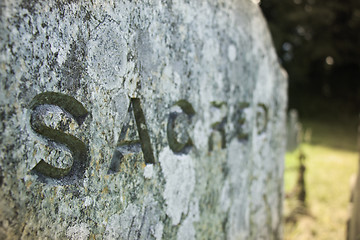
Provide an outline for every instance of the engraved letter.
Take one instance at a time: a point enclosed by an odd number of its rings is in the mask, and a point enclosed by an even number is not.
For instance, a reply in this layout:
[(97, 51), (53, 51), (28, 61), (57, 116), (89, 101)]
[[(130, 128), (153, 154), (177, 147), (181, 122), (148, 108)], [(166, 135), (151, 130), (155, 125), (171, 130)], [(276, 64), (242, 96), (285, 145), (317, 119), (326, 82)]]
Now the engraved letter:
[(109, 169), (108, 173), (113, 173), (118, 172), (125, 156), (130, 160), (130, 155), (142, 152), (145, 160), (145, 164), (154, 164), (155, 161), (152, 149), (144, 114), (141, 107), (140, 98), (132, 98), (128, 109), (128, 113), (123, 124), (117, 145), (112, 158)]
[(195, 113), (195, 112), (191, 104), (185, 100), (180, 100), (173, 106), (169, 116), (167, 127), (167, 137), (169, 145), (173, 152), (178, 153), (183, 152), (183, 153), (187, 152), (190, 146), (192, 146), (192, 141), (188, 134), (187, 129), (190, 123), (191, 118)]
[(258, 104), (257, 106), (256, 117), (256, 121), (257, 133), (260, 134), (264, 133), (266, 131), (268, 122), (268, 111), (267, 107), (263, 104)]
[(213, 130), (208, 140), (209, 152), (212, 152), (215, 148), (222, 149), (226, 148), (226, 141), (225, 126), (227, 119), (227, 115), (226, 117), (227, 111), (227, 107), (225, 102), (218, 103), (214, 102), (212, 102), (212, 112), (217, 113), (216, 115), (220, 115), (220, 120), (219, 118), (215, 119), (219, 121), (217, 121), (210, 126)]
[(249, 131), (247, 128), (248, 121), (247, 117), (247, 113), (246, 111), (249, 107), (249, 103), (245, 102), (240, 102), (242, 103), (239, 103), (236, 109), (237, 110), (234, 117), (235, 123), (236, 137), (237, 137), (239, 141), (247, 141), (249, 137)]
[[(64, 145), (72, 152), (73, 158), (73, 164), (67, 168), (58, 168), (42, 160), (34, 167), (34, 171), (43, 175), (53, 178), (60, 178), (69, 177), (69, 179), (75, 177), (81, 178), (83, 175), (88, 163), (87, 154), (87, 147), (83, 142), (74, 136), (64, 132), (69, 128), (68, 123), (74, 118), (79, 126), (82, 124), (88, 114), (87, 111), (81, 103), (72, 97), (60, 93), (52, 92), (46, 92), (37, 95), (31, 102), (29, 107), (32, 111), (30, 121), (31, 128), (37, 133), (45, 137), (48, 141), (58, 143)], [(63, 118), (57, 126), (51, 127), (44, 123), (44, 114), (46, 114), (53, 109), (56, 110), (60, 108)]]

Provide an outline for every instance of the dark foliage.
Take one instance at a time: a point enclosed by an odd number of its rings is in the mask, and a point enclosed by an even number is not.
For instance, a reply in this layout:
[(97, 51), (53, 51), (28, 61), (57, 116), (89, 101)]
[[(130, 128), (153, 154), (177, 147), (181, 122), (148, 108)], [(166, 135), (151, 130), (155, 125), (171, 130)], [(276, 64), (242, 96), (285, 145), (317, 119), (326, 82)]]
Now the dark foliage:
[(288, 71), (290, 83), (289, 87), (290, 99), (290, 107), (298, 107), (292, 97), (310, 94), (326, 98), (339, 99), (357, 107), (356, 111), (359, 112), (360, 100), (360, 0), (262, 0), (260, 5), (268, 22), (279, 57), (284, 67)]

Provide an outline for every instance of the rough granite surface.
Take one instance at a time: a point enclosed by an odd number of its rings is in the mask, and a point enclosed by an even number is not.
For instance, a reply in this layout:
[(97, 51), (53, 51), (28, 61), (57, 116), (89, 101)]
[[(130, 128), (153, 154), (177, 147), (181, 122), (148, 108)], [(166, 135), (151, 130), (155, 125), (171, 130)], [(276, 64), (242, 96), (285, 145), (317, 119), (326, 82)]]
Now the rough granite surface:
[(267, 239), (281, 239), (281, 220), (283, 161), (285, 142), (286, 77), (279, 65), (267, 27), (258, 5), (249, 0), (209, 0), (135, 1), (63, 0), (35, 1), (3, 0), (0, 6), (0, 133), (0, 239)]

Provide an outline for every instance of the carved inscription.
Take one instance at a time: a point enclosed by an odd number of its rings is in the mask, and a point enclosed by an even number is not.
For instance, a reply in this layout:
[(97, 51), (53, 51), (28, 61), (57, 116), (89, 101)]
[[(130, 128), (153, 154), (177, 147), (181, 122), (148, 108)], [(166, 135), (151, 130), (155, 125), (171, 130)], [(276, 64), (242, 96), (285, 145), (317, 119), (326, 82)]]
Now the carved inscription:
[[(87, 150), (87, 146), (80, 140), (74, 136), (68, 133), (68, 129), (73, 120), (80, 126), (88, 114), (88, 113), (82, 104), (75, 99), (64, 94), (52, 92), (46, 92), (38, 95), (31, 101), (30, 108), (32, 111), (30, 121), (31, 128), (37, 133), (46, 138), (50, 144), (53, 142), (63, 145), (71, 151), (73, 156), (73, 162), (71, 166), (67, 168), (58, 168), (42, 160), (33, 168), (34, 172), (52, 178), (63, 178), (67, 176), (72, 177), (82, 177), (86, 168), (88, 163)], [(63, 113), (60, 113), (60, 120), (55, 126), (45, 122), (46, 115), (50, 113), (59, 112), (59, 107)]]
[(268, 120), (268, 111), (267, 107), (263, 104), (259, 104), (257, 105), (256, 114), (256, 125), (258, 132), (258, 134), (262, 134), (263, 133), (267, 130)]
[(147, 127), (144, 115), (141, 106), (140, 99), (136, 98), (132, 98), (129, 105), (128, 112), (123, 124), (117, 145), (112, 158), (109, 169), (109, 173), (114, 173), (119, 171), (123, 158), (131, 154), (138, 153), (142, 151), (144, 158), (146, 164), (154, 164), (155, 162)]
[[(51, 146), (55, 147), (59, 144), (66, 147), (71, 151), (73, 158), (73, 162), (69, 167), (61, 168), (52, 165), (42, 160), (35, 166), (33, 170), (40, 175), (60, 179), (77, 177), (81, 179), (88, 164), (88, 147), (72, 133), (70, 129), (81, 125), (88, 114), (88, 112), (81, 103), (72, 97), (60, 93), (50, 92), (46, 92), (38, 95), (31, 101), (29, 108), (32, 110), (30, 120), (31, 128), (37, 133), (47, 139)], [(253, 107), (247, 102), (240, 102), (235, 106), (236, 110), (230, 119), (228, 115), (228, 107), (226, 102), (212, 102), (210, 111), (213, 118), (213, 122), (210, 126), (212, 130), (209, 137), (208, 144), (208, 151), (212, 152), (216, 150), (225, 149), (228, 141), (235, 138), (242, 142), (248, 141), (251, 129), (255, 128), (258, 134), (262, 134), (266, 132), (269, 119), (267, 105), (260, 103)], [(118, 142), (109, 166), (108, 174), (119, 172), (124, 161), (130, 161), (137, 158), (131, 156), (142, 153), (144, 157), (145, 164), (155, 164), (155, 160), (145, 118), (139, 98), (131, 98), (126, 118), (123, 123)], [(193, 143), (188, 131), (191, 129), (192, 119), (196, 113), (191, 104), (185, 100), (179, 100), (169, 111), (169, 115), (167, 125), (167, 138), (170, 149), (175, 153), (182, 154), (188, 154), (192, 147)], [(230, 122), (234, 127), (234, 131), (229, 133), (227, 131)], [(57, 118), (52, 117), (53, 114), (57, 114)], [(127, 167), (135, 167), (135, 163)], [(253, 123), (251, 119), (255, 119)]]
[(249, 110), (250, 104), (246, 102), (240, 102), (242, 103), (238, 103), (236, 107), (236, 112), (234, 117), (235, 129), (236, 133), (235, 133), (238, 140), (241, 141), (247, 141), (249, 137), (249, 131), (246, 125), (248, 124), (247, 121), (248, 117), (247, 114), (249, 114)]
[(209, 138), (208, 144), (209, 148), (209, 152), (211, 152), (215, 149), (225, 149), (226, 147), (226, 139), (225, 126), (227, 122), (227, 106), (225, 102), (218, 103), (214, 102), (211, 103), (212, 107), (212, 111), (220, 115), (220, 119), (219, 119), (211, 125), (212, 131)]
[(183, 153), (187, 153), (192, 145), (192, 141), (187, 131), (189, 125), (192, 117), (195, 113), (195, 112), (191, 104), (185, 100), (180, 100), (173, 106), (169, 116), (167, 127), (167, 137), (169, 145), (173, 152), (178, 153), (182, 152)]

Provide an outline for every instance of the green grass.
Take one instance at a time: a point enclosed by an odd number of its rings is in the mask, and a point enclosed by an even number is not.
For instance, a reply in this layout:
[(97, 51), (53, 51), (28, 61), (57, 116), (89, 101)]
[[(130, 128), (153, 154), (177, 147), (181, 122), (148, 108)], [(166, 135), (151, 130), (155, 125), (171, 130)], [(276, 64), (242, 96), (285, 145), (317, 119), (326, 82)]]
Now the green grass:
[[(313, 122), (309, 121), (303, 124), (312, 128), (313, 135), (310, 143), (303, 144), (295, 151), (286, 155), (285, 171), (284, 176), (285, 192), (289, 193), (295, 188), (297, 177), (297, 170), (292, 170), (298, 166), (299, 148), (303, 151), (306, 156), (306, 173), (305, 177), (307, 193), (307, 203), (308, 215), (299, 215), (298, 220), (296, 224), (285, 224), (284, 229), (284, 239), (341, 239), (345, 239), (345, 232), (346, 222), (348, 215), (348, 206), (350, 194), (350, 178), (357, 172), (359, 156), (356, 147), (356, 132), (351, 124), (343, 125), (341, 124)], [(295, 207), (294, 200), (286, 199), (284, 205), (284, 214), (285, 216)]]

